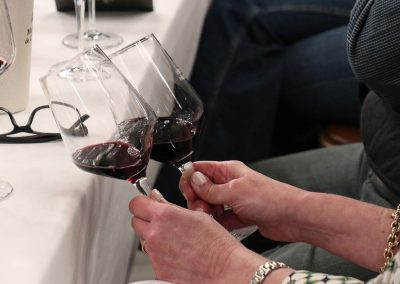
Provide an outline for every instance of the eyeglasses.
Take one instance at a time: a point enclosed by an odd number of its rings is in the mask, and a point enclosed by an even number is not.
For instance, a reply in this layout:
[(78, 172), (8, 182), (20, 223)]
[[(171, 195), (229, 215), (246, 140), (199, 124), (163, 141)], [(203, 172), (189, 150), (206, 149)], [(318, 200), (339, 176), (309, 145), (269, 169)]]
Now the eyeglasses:
[[(18, 125), (12, 113), (8, 110), (6, 108), (0, 107), (0, 143), (37, 143), (53, 141), (61, 139), (60, 133), (56, 132), (48, 132), (41, 129), (43, 124), (48, 125), (48, 121), (55, 121), (47, 104), (34, 109), (30, 115), (26, 124), (22, 126)], [(65, 134), (75, 136), (86, 136), (88, 133), (88, 128), (82, 123), (90, 117), (86, 114), (82, 116), (77, 108), (69, 104), (60, 102), (53, 102), (51, 103), (66, 107), (71, 110), (72, 115), (77, 116), (77, 121), (71, 126), (67, 128), (60, 125), (60, 127)], [(42, 121), (46, 119), (46, 123), (35, 123), (35, 121)]]

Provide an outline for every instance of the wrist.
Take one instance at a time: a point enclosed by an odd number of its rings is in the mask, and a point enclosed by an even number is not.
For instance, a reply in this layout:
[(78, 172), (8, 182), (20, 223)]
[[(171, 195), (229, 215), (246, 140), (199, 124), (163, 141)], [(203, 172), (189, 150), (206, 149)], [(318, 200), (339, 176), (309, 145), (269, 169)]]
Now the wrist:
[[(249, 284), (256, 272), (259, 270), (260, 266), (270, 261), (270, 260), (244, 247), (242, 247), (234, 251), (231, 255), (230, 261), (226, 264), (226, 271), (221, 274), (225, 275), (224, 279), (217, 283), (240, 283)], [(262, 283), (265, 284), (273, 284), (282, 283), (284, 279), (294, 271), (293, 269), (289, 268), (278, 268), (280, 269), (275, 269), (269, 272)]]
[(309, 216), (298, 216), (302, 211), (302, 200), (304, 200), (309, 192), (285, 183), (274, 180), (269, 181), (270, 188), (277, 188), (274, 191), (274, 195), (271, 199), (271, 189), (264, 190), (264, 195), (260, 198), (263, 200), (272, 200), (268, 204), (269, 210), (260, 210), (264, 214), (259, 218), (264, 221), (258, 224), (261, 234), (270, 239), (289, 242), (296, 242), (300, 241), (301, 231), (303, 220)]

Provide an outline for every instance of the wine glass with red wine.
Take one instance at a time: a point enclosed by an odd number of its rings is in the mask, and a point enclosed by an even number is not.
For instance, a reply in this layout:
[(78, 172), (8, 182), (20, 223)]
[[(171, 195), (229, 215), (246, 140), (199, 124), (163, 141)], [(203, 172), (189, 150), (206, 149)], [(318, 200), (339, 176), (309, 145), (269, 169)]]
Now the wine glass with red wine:
[[(193, 170), (185, 165), (192, 160), (193, 152), (193, 141), (199, 133), (199, 129), (204, 112), (203, 104), (196, 92), (155, 36), (151, 34), (111, 54), (110, 58), (154, 110), (157, 116), (152, 152), (150, 158), (163, 163), (167, 163), (179, 169), (182, 173)], [(257, 230), (256, 225), (231, 231), (232, 235), (241, 240)], [(227, 214), (232, 211), (227, 208)]]
[[(153, 135), (156, 117), (153, 111), (99, 47), (96, 46), (79, 54), (70, 60), (54, 65), (46, 76), (41, 79), (42, 87), (48, 98), (50, 106), (59, 128), (64, 142), (71, 155), (74, 164), (85, 171), (99, 175), (126, 180), (134, 184), (141, 193), (147, 195), (150, 188), (146, 182), (146, 169), (149, 159), (153, 141)], [(77, 72), (73, 78), (59, 75), (65, 70), (70, 70), (79, 65), (83, 77), (91, 72), (91, 80), (80, 80)]]
[(199, 131), (200, 122), (204, 112), (203, 103), (188, 81), (153, 34), (151, 34), (111, 54), (110, 58), (113, 62), (138, 91), (155, 112), (157, 116), (152, 152), (150, 158), (154, 160), (174, 166), (182, 172), (184, 164), (192, 160), (193, 150), (193, 141)]
[[(11, 23), (6, 1), (4, 0), (0, 0), (0, 76), (5, 73), (10, 66), (14, 60), (15, 54), (15, 47), (13, 34), (12, 30)], [(0, 180), (0, 200), (1, 200), (7, 197), (12, 193), (13, 189), (11, 185), (7, 181)], [(6, 112), (0, 111), (0, 116), (2, 115), (7, 116)]]

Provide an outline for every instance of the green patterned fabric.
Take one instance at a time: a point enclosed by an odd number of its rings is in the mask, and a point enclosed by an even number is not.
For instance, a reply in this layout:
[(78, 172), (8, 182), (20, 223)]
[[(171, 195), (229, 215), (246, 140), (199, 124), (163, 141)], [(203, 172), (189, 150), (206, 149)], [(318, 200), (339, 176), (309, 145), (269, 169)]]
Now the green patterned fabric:
[[(294, 272), (286, 278), (282, 284), (325, 284), (323, 283), (332, 284), (361, 284), (366, 283), (360, 280), (350, 277), (344, 276), (330, 275), (322, 273), (314, 273), (307, 271), (303, 270), (299, 270)], [(383, 273), (379, 274), (376, 278), (370, 280), (365, 284), (400, 284), (400, 252), (395, 255), (395, 256), (386, 269)]]

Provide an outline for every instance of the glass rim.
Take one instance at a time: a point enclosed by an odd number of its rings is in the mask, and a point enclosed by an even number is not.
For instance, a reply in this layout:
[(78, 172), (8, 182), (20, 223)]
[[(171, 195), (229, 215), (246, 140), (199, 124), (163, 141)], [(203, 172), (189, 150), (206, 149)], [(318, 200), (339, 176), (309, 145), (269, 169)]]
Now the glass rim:
[(147, 35), (125, 46), (118, 50), (113, 52), (110, 54), (110, 58), (118, 54), (122, 54), (123, 53), (127, 50), (140, 44), (147, 41), (151, 38), (155, 39), (155, 40), (160, 47), (164, 50), (164, 49), (161, 44), (158, 40), (154, 34), (155, 33), (151, 33)]

